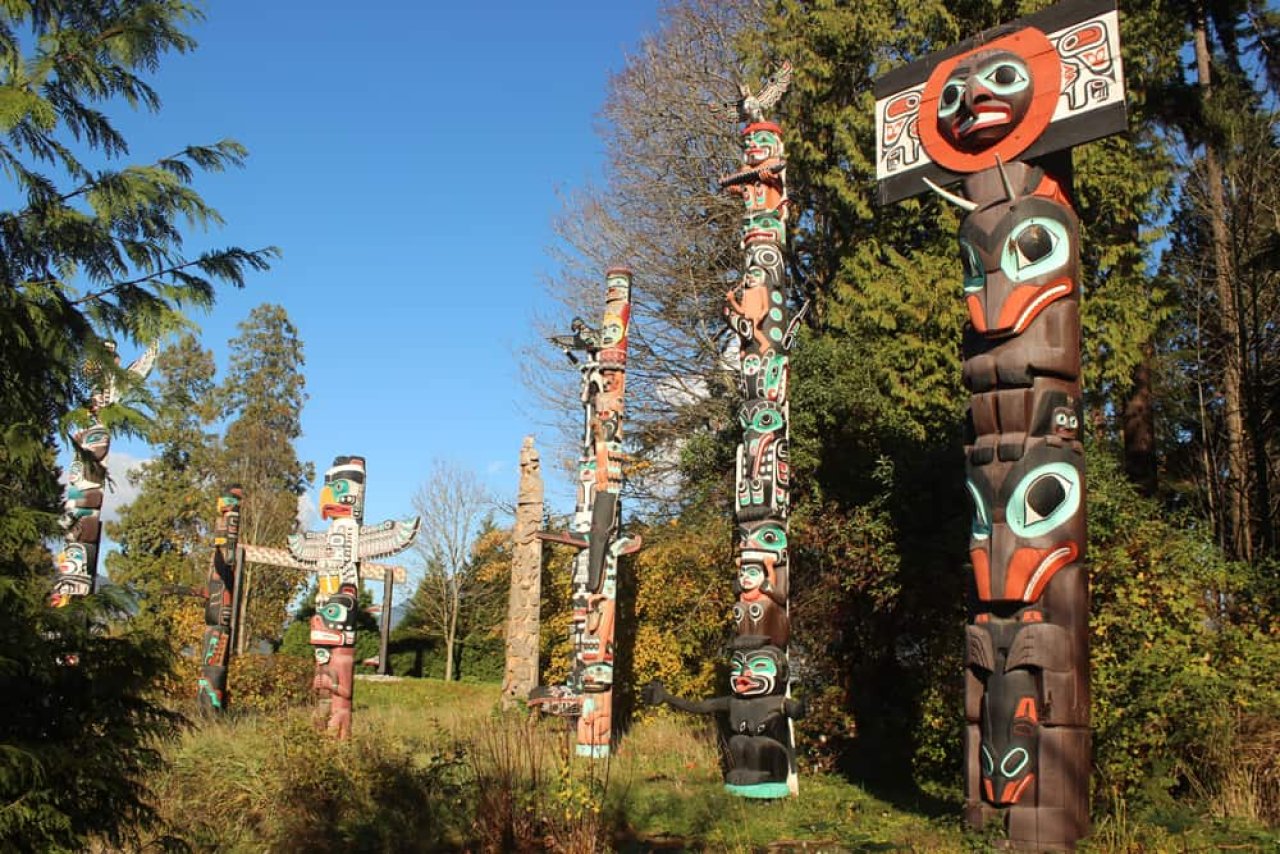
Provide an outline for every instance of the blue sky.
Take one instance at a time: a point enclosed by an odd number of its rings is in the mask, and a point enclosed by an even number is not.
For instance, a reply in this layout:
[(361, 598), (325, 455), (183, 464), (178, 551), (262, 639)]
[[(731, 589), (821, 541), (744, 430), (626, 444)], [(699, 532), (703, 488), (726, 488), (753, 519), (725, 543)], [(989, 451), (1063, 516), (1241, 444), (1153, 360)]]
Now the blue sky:
[[(519, 381), (518, 350), (532, 338), (531, 316), (552, 311), (541, 281), (552, 268), (550, 218), (561, 208), (558, 194), (598, 175), (604, 152), (594, 130), (610, 74), (657, 24), (656, 2), (452, 3), (388, 2), (359, 7), (322, 2), (232, 0), (209, 5), (207, 20), (194, 29), (200, 47), (192, 54), (167, 58), (153, 80), (165, 105), (159, 114), (114, 114), (131, 144), (130, 162), (145, 162), (188, 145), (233, 137), (251, 150), (246, 170), (198, 177), (196, 187), (228, 220), (223, 229), (189, 238), (192, 251), (208, 246), (279, 246), (284, 254), (269, 273), (255, 275), (243, 291), (222, 290), (213, 313), (193, 318), (202, 326), (202, 340), (225, 368), (226, 341), (254, 305), (269, 301), (285, 305), (305, 344), (308, 401), (298, 453), (322, 472), (336, 454), (363, 453), (369, 464), (368, 520), (404, 515), (433, 458), (448, 458), (476, 471), (500, 498), (513, 501), (520, 438), (535, 431), (543, 448), (555, 439)], [(566, 475), (547, 468), (553, 509), (569, 511), (574, 500)], [(143, 444), (118, 441), (112, 451), (121, 464), (149, 454)], [(107, 496), (108, 508), (127, 495)]]

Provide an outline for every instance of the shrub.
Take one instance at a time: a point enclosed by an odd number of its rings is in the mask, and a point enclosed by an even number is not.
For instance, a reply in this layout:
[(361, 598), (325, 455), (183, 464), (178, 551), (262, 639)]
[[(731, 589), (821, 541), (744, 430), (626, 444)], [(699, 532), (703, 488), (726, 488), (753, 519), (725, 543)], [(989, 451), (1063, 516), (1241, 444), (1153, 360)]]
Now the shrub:
[(247, 654), (233, 657), (228, 678), (229, 708), (243, 712), (275, 712), (310, 703), (312, 698), (312, 683), (315, 667), (314, 658), (304, 658), (288, 655)]

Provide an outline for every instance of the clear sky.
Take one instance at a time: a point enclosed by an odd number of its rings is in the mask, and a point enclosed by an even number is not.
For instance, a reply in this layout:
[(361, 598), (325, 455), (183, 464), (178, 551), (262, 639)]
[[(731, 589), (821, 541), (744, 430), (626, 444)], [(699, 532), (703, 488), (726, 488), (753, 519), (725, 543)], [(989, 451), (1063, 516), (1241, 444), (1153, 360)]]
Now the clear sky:
[[(514, 501), (520, 438), (535, 430), (544, 448), (554, 439), (519, 381), (518, 351), (532, 337), (531, 316), (551, 311), (541, 280), (550, 270), (551, 218), (561, 207), (558, 192), (598, 175), (604, 152), (594, 130), (610, 74), (657, 24), (656, 0), (601, 2), (386, 2), (358, 5), (290, 0), (228, 0), (210, 4), (195, 53), (166, 58), (153, 81), (165, 105), (159, 114), (116, 115), (132, 147), (130, 162), (145, 162), (185, 146), (231, 137), (250, 148), (244, 171), (198, 177), (196, 187), (227, 219), (224, 229), (191, 236), (190, 247), (279, 245), (284, 254), (269, 273), (253, 275), (244, 291), (222, 290), (212, 314), (194, 317), (223, 370), (228, 340), (252, 307), (268, 300), (285, 306), (305, 344), (307, 392), (299, 454), (321, 473), (336, 454), (362, 453), (368, 460), (367, 520), (410, 515), (410, 502), (434, 457), (448, 458), (475, 470), (501, 499)], [(556, 510), (571, 511), (572, 495), (566, 476), (547, 467), (549, 496)], [(144, 444), (116, 441), (111, 469), (123, 481), (118, 466), (149, 454)], [(127, 494), (107, 495), (108, 511)]]

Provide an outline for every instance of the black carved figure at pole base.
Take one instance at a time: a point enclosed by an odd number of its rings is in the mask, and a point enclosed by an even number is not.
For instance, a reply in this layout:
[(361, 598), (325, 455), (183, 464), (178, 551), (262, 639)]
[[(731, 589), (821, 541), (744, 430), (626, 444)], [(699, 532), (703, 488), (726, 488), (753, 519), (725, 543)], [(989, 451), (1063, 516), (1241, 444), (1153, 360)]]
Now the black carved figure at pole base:
[(754, 798), (782, 798), (790, 795), (788, 777), (795, 772), (795, 757), (790, 738), (790, 721), (804, 717), (804, 702), (786, 696), (788, 680), (787, 657), (783, 650), (769, 643), (770, 638), (763, 635), (746, 635), (735, 638), (731, 645), (730, 695), (692, 701), (669, 694), (660, 681), (652, 681), (642, 689), (642, 700), (649, 705), (665, 704), (689, 713), (725, 715), (729, 734), (728, 741), (730, 766), (725, 776), (726, 789), (732, 793)]

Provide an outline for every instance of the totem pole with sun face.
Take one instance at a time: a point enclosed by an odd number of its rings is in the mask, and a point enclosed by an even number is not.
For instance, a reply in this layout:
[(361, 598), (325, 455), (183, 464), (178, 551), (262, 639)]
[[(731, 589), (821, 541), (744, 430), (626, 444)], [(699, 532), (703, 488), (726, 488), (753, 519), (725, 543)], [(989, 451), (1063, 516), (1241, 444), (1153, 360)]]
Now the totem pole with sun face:
[[(882, 203), (932, 189), (967, 212), (958, 232), (964, 296), (969, 315), (962, 341), (963, 382), (971, 394), (965, 441), (967, 485), (974, 506), (969, 548), (973, 579), (966, 654), (966, 817), (975, 827), (1000, 818), (1014, 847), (1070, 850), (1087, 831), (1090, 748), (1084, 453), (1081, 439), (1080, 228), (1071, 200), (1070, 147), (1125, 129), (1124, 92), (1114, 0), (1086, 0), (1052, 7), (890, 73), (877, 84), (877, 153)], [(960, 181), (960, 194), (942, 188)]]
[(791, 65), (786, 62), (756, 96), (743, 86), (736, 117), (746, 124), (742, 131), (743, 167), (720, 181), (721, 187), (741, 197), (744, 203), (741, 246), (745, 253), (745, 273), (725, 297), (725, 314), (729, 327), (737, 335), (742, 436), (736, 459), (737, 562), (735, 588), (740, 598), (734, 607), (736, 638), (731, 642), (730, 695), (693, 702), (668, 694), (658, 681), (645, 686), (644, 698), (647, 703), (664, 703), (688, 712), (725, 715), (728, 724), (730, 765), (725, 778), (727, 792), (747, 798), (774, 799), (798, 793), (792, 721), (803, 714), (803, 705), (790, 697), (787, 647), (789, 640), (789, 555), (787, 535), (790, 506), (788, 356), (801, 315), (789, 312), (785, 262), (787, 206), (785, 160), (781, 127), (763, 119), (763, 110), (778, 102), (791, 78)]
[(201, 673), (198, 684), (198, 702), (205, 711), (223, 711), (226, 706), (227, 675), (229, 670), (233, 606), (236, 581), (236, 554), (239, 546), (240, 508), (243, 492), (239, 486), (228, 486), (217, 499), (218, 518), (215, 523), (214, 546), (206, 588), (205, 630), (201, 642)]
[(410, 546), (416, 537), (420, 519), (387, 522), (371, 526), (363, 525), (366, 478), (364, 457), (340, 455), (326, 472), (319, 502), (321, 518), (331, 522), (327, 531), (292, 535), (288, 539), (289, 552), (297, 562), (314, 566), (318, 575), (316, 611), (311, 620), (310, 639), (318, 663), (313, 685), (317, 699), (316, 722), (341, 740), (350, 738), (355, 661), (356, 617), (361, 579), (361, 561), (397, 554)]

